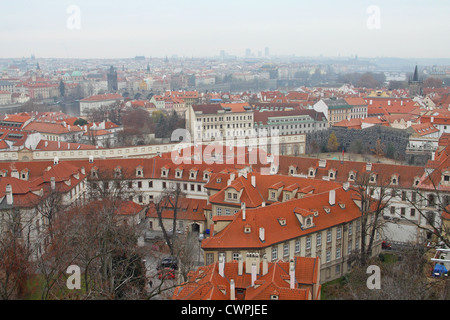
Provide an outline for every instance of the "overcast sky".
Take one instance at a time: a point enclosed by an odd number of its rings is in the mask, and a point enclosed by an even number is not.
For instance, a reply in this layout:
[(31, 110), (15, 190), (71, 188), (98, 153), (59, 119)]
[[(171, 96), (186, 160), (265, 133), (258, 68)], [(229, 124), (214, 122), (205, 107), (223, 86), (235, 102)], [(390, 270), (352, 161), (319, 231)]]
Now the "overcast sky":
[[(149, 57), (162, 57), (176, 54), (181, 57), (202, 56), (218, 56), (221, 49), (232, 55), (243, 56), (247, 47), (257, 54), (268, 46), (272, 55), (327, 56), (391, 57), (414, 58), (450, 58), (450, 1), (446, 0), (351, 0), (275, 0), (136, 0), (118, 1), (108, 0), (16, 0), (3, 2), (0, 11), (0, 58), (28, 57), (33, 53), (38, 57), (77, 58), (129, 58), (138, 55)], [(72, 7), (80, 11), (67, 11)]]

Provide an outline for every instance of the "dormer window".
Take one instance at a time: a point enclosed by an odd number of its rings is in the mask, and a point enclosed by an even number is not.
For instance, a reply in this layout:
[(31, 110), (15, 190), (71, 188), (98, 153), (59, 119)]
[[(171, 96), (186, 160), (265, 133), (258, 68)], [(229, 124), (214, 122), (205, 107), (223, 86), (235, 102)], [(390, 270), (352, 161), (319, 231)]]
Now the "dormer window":
[(277, 219), (279, 223), (281, 226), (285, 226), (286, 224), (286, 219), (281, 217)]
[(312, 223), (312, 219), (311, 218), (307, 218), (306, 221), (305, 225), (306, 223), (306, 227), (310, 227)]
[(349, 175), (348, 180), (353, 181), (355, 181), (356, 175), (353, 171), (350, 171)]
[(399, 180), (398, 176), (394, 175), (393, 175), (391, 179), (391, 184), (394, 185), (398, 185), (398, 180)]
[(143, 177), (143, 168), (142, 166), (138, 166), (136, 169), (136, 176), (139, 177)]
[(297, 170), (298, 169), (294, 166), (290, 166), (289, 169), (289, 175), (293, 175), (296, 174)]
[(162, 168), (161, 175), (163, 177), (168, 177), (168, 175), (169, 169), (165, 168)]
[(191, 169), (193, 170), (190, 170), (189, 178), (192, 179), (196, 179), (197, 175), (197, 170)]
[(450, 185), (450, 171), (444, 171), (442, 175), (441, 182), (442, 184), (446, 185)]
[(315, 175), (315, 171), (314, 168), (309, 168), (308, 171), (308, 175), (309, 177), (313, 177)]
[(114, 172), (115, 178), (117, 178), (121, 177), (121, 167), (116, 167)]
[(329, 170), (329, 174), (328, 175), (330, 179), (334, 179), (336, 175), (336, 171), (334, 170)]
[(377, 175), (374, 174), (370, 175), (369, 182), (371, 183), (375, 183), (376, 181), (376, 176)]
[(244, 233), (248, 234), (251, 233), (251, 226), (247, 224), (247, 225), (244, 226)]

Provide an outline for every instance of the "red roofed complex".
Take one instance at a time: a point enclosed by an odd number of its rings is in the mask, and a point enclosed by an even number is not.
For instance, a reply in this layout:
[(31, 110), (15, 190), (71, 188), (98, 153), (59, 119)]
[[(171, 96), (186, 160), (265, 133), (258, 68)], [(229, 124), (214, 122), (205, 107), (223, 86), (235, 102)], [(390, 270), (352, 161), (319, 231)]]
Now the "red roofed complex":
[(174, 300), (229, 300), (234, 301), (247, 300), (320, 300), (320, 294), (321, 286), (319, 282), (320, 276), (320, 258), (296, 257), (289, 262), (280, 261), (269, 262), (265, 256), (261, 260), (258, 254), (248, 254), (245, 258), (239, 257), (238, 261), (225, 262), (222, 258), (219, 262), (203, 267), (199, 267), (196, 271), (191, 271), (188, 275), (188, 282), (176, 287), (173, 297)]

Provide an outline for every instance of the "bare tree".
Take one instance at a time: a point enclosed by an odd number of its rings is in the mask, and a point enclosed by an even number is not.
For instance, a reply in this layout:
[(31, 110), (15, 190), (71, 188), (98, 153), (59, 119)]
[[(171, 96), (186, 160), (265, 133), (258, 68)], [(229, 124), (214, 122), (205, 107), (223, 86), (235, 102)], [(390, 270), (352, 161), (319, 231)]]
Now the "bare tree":
[(31, 229), (30, 221), (24, 221), (21, 216), (20, 212), (16, 207), (1, 211), (0, 230), (0, 299), (5, 300), (22, 298), (27, 292), (27, 281), (32, 271), (31, 265), (29, 261), (32, 254), (32, 248), (27, 244), (26, 237), (26, 233)]
[[(152, 205), (152, 207), (155, 211), (158, 217), (159, 223), (161, 227), (163, 234), (172, 256), (175, 256), (176, 252), (175, 244), (177, 243), (177, 217), (179, 206), (179, 200), (185, 196), (179, 184), (175, 183), (172, 188), (167, 189), (162, 192), (160, 196), (156, 199)], [(164, 224), (163, 218), (163, 214), (165, 210), (169, 210), (173, 213), (172, 224), (172, 232), (173, 233), (169, 234)]]
[(385, 208), (388, 207), (391, 200), (395, 195), (395, 189), (391, 189), (394, 191), (389, 192), (388, 187), (390, 183), (390, 179), (385, 179), (381, 173), (376, 176), (369, 172), (365, 173), (362, 173), (357, 176), (354, 183), (351, 187), (352, 190), (356, 191), (355, 201), (356, 200), (360, 209), (361, 216), (360, 220), (361, 224), (361, 243), (359, 255), (360, 264), (365, 265), (369, 257), (372, 257), (374, 244), (377, 240), (383, 223), (382, 215)]

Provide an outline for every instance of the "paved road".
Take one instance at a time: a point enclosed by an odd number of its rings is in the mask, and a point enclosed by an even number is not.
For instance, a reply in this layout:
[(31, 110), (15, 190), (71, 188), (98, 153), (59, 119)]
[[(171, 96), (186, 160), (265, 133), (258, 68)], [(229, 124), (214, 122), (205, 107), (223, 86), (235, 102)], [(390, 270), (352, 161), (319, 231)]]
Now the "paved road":
[[(173, 293), (174, 287), (178, 284), (177, 279), (171, 280), (164, 280), (162, 284), (158, 276), (158, 272), (157, 267), (163, 258), (170, 254), (167, 252), (162, 252), (160, 247), (164, 242), (162, 241), (146, 240), (143, 247), (146, 253), (145, 256), (146, 274), (149, 281), (147, 285), (148, 292), (153, 294), (159, 290), (157, 289), (163, 289), (170, 288), (170, 290), (165, 291), (161, 294), (154, 295), (151, 300), (170, 299)], [(196, 267), (203, 264), (203, 254), (200, 247), (201, 243), (200, 241), (194, 241), (195, 247), (189, 252), (192, 252), (192, 257), (191, 261), (193, 261)], [(152, 285), (150, 288), (150, 281), (152, 281)]]

